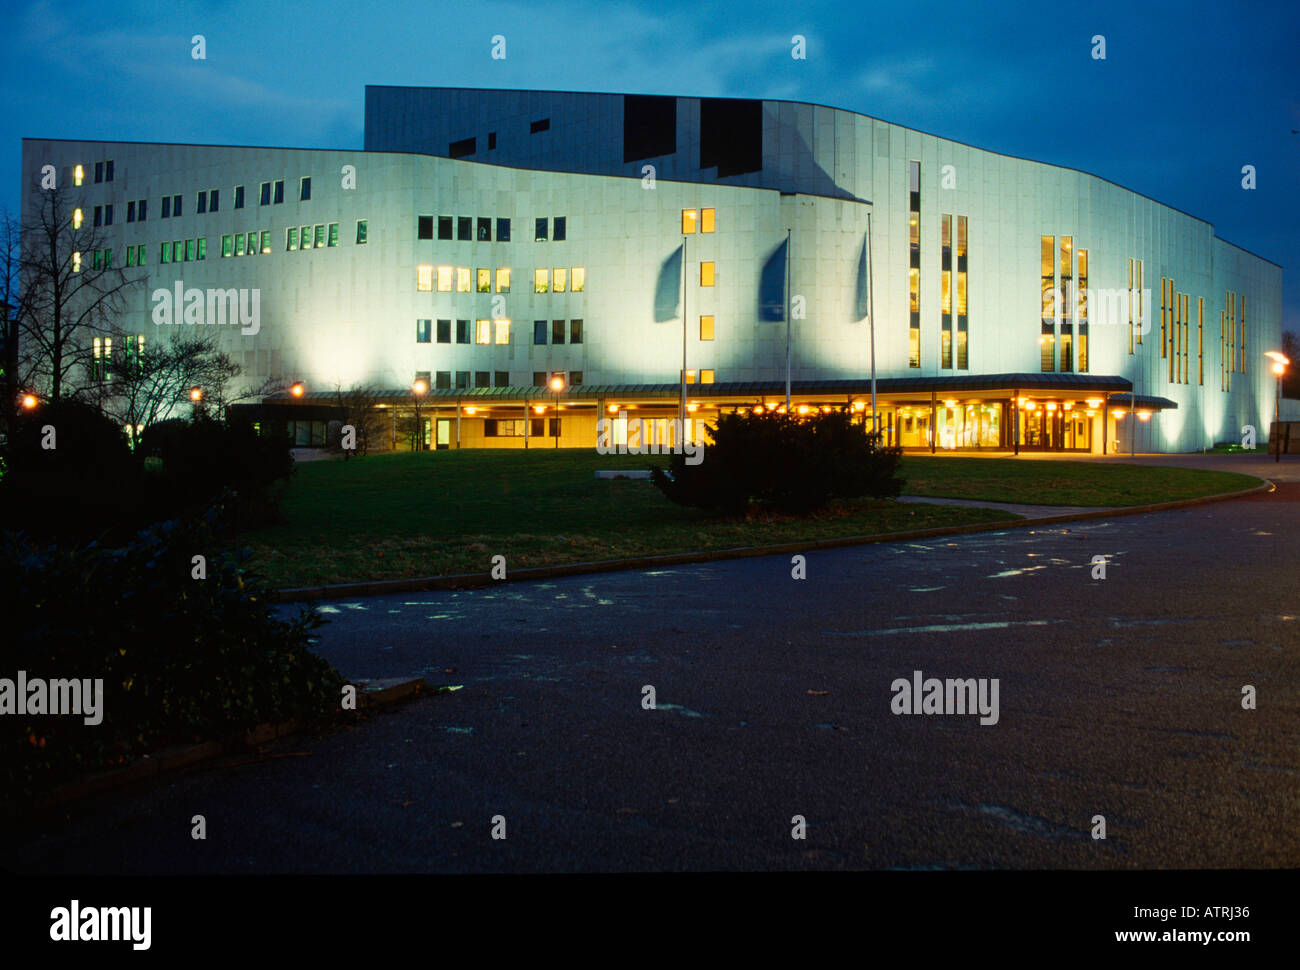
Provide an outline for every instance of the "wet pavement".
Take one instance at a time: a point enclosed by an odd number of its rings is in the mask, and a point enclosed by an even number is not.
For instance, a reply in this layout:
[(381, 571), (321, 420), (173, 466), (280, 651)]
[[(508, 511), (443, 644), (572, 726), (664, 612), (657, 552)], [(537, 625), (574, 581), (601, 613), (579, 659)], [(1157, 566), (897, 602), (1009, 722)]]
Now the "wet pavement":
[[(293, 756), (172, 776), (75, 805), (71, 817), (0, 848), (0, 867), (46, 872), (426, 872), (1047, 867), (1051, 868), (1276, 867), (1300, 865), (1300, 484), (1267, 495), (1151, 514), (810, 553), (805, 580), (792, 579), (790, 556), (778, 556), (451, 591), (329, 602), (318, 650), (354, 679), (418, 676), (464, 689), (417, 700), (353, 727), (276, 742), (267, 753)], [(894, 681), (923, 677), (998, 680), (998, 722), (970, 714), (893, 714)], [(190, 818), (206, 816), (208, 840), (190, 840)], [(792, 839), (793, 816), (806, 820), (806, 840)], [(1257, 692), (1257, 710), (1241, 707), (1247, 684)], [(506, 839), (492, 839), (494, 815), (504, 819)], [(653, 687), (658, 709), (644, 709), (645, 687)], [(1105, 579), (1093, 577), (1096, 556), (1106, 557)], [(1107, 838), (1091, 838), (1102, 815)]]

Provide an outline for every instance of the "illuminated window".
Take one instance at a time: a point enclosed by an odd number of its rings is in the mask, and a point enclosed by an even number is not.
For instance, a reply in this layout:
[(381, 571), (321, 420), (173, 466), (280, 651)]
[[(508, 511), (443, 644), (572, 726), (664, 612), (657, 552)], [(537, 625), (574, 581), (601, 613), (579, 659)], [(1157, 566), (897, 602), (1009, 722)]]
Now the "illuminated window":
[(289, 227), (286, 232), (286, 251), (296, 251), (298, 247), (298, 231), (297, 227)]
[(565, 292), (567, 283), (567, 272), (565, 268), (555, 268), (553, 272), (553, 292), (560, 293)]
[(919, 312), (919, 268), (911, 268), (909, 271), (909, 304), (910, 312), (915, 314)]
[(920, 161), (909, 161), (909, 195), (908, 204), (909, 240), (909, 367), (920, 368), (920, 319), (919, 304), (920, 282), (919, 278), (920, 260)]
[(711, 384), (715, 383), (715, 371), (712, 369), (703, 369), (700, 373), (701, 380), (700, 381), (701, 384)]
[(697, 231), (699, 216), (698, 210), (692, 209), (682, 210), (681, 230), (683, 234), (695, 234)]
[(484, 319), (476, 320), (476, 344), (483, 345), (488, 345), (491, 341), (491, 321)]
[(706, 208), (701, 210), (701, 224), (700, 231), (703, 233), (713, 233), (715, 230), (715, 209), (711, 208)]
[(496, 292), (501, 293), (510, 293), (510, 280), (511, 270), (507, 267), (496, 269)]
[(127, 254), (127, 267), (133, 267), (135, 264), (135, 251), (134, 247), (128, 247)]
[[(160, 244), (160, 264), (166, 264), (172, 262), (173, 248), (173, 244), (169, 241)], [(242, 237), (237, 237), (237, 239), (242, 251)]]
[[(335, 247), (338, 245), (339, 231), (339, 223), (329, 223), (328, 230), (327, 247)], [(269, 252), (269, 245), (264, 241), (263, 249), (264, 252)], [(264, 233), (264, 240), (267, 238), (267, 234)]]
[(233, 250), (233, 237), (228, 234), (221, 237), (221, 257), (231, 257)]
[(703, 341), (710, 341), (714, 339), (714, 315), (702, 315), (700, 318), (700, 334), (699, 339)]
[(185, 261), (192, 261), (194, 258), (196, 250), (196, 241), (192, 239), (185, 241)]
[(476, 271), (476, 291), (482, 293), (487, 293), (491, 292), (491, 270), (486, 268), (478, 268)]
[(585, 290), (585, 267), (573, 267), (571, 270), (570, 286), (571, 292), (581, 292)]
[[(269, 230), (263, 230), (260, 235), (260, 247), (261, 253), (266, 254), (271, 253), (271, 235)], [(336, 226), (333, 228), (336, 230)]]
[(1088, 280), (1088, 251), (1080, 249), (1077, 254), (1078, 272), (1078, 291), (1077, 313), (1078, 319), (1078, 371), (1085, 374), (1088, 370), (1088, 302), (1087, 298)]
[(450, 266), (439, 266), (437, 269), (437, 288), (438, 292), (451, 292), (453, 276), (453, 268)]
[(82, 186), (84, 178), (84, 170), (82, 165), (76, 165), (73, 170), (73, 176), (74, 186), (78, 187)]
[(715, 263), (711, 261), (706, 261), (700, 263), (700, 285), (704, 287), (710, 287), (714, 286), (715, 278)]
[(1073, 238), (1069, 236), (1061, 236), (1058, 255), (1058, 279), (1061, 323), (1059, 336), (1060, 352), (1059, 371), (1064, 372), (1072, 372), (1074, 368), (1073, 361), (1073, 313), (1071, 293), (1073, 282)]
[(314, 226), (314, 244), (315, 248), (323, 248), (326, 243), (326, 235), (325, 237), (326, 228), (324, 224), (318, 224)]
[(1204, 298), (1198, 296), (1197, 307), (1198, 367), (1198, 385), (1204, 385), (1203, 350), (1204, 341), (1203, 332), (1203, 316)]
[(357, 220), (355, 244), (359, 245), (366, 244), (367, 240), (367, 220)]
[(685, 384), (692, 384), (696, 383), (696, 370), (687, 370), (685, 373)]
[(206, 237), (202, 237), (197, 240), (196, 259), (201, 260), (205, 260), (207, 247), (206, 246)]
[[(433, 266), (424, 264), (417, 266), (417, 291), (422, 292), (430, 292), (432, 289), (433, 275)], [(439, 271), (441, 273), (441, 267)]]
[(312, 230), (312, 226), (302, 226), (300, 230), (300, 250), (307, 250), (313, 247), (311, 245)]
[(1055, 259), (1055, 237), (1044, 235), (1041, 239), (1040, 251), (1041, 259), (1040, 275), (1041, 281), (1041, 305), (1040, 354), (1041, 371), (1050, 372), (1056, 370), (1056, 346)]
[(72, 253), (72, 262), (73, 272), (77, 273), (81, 272), (81, 266), (82, 260), (81, 253), (78, 251)]
[(495, 343), (498, 345), (508, 345), (510, 342), (510, 319), (498, 319), (494, 321), (495, 327)]
[(549, 290), (549, 269), (535, 269), (534, 274), (534, 293), (547, 293)]
[(467, 293), (471, 291), (471, 276), (469, 267), (456, 267), (456, 292)]
[(83, 219), (83, 211), (79, 208), (75, 208), (73, 215), (73, 229), (79, 229), (82, 227)]
[(951, 369), (953, 365), (952, 271), (952, 216), (944, 213), (941, 217), (941, 253), (940, 276), (941, 301), (940, 330), (940, 368)]
[(135, 248), (137, 248), (137, 255), (136, 260), (137, 266), (144, 266), (146, 262), (146, 257), (145, 255), (146, 251), (145, 244), (141, 244)]
[(417, 343), (431, 343), (431, 319), (417, 319), (417, 326), (416, 339)]

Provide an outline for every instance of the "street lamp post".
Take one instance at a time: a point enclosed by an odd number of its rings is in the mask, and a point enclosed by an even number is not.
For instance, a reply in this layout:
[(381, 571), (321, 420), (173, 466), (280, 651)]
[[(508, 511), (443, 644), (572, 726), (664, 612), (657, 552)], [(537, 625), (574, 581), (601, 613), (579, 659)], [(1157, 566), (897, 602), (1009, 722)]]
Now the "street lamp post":
[(553, 393), (553, 397), (554, 419), (556, 423), (555, 447), (558, 451), (560, 434), (559, 409), (559, 396), (567, 386), (564, 378), (557, 374), (550, 379), (549, 386)]
[(1269, 351), (1264, 354), (1273, 361), (1272, 368), (1277, 380), (1277, 388), (1275, 400), (1275, 414), (1273, 426), (1277, 434), (1275, 457), (1275, 462), (1279, 464), (1282, 447), (1282, 437), (1280, 425), (1280, 403), (1282, 395), (1282, 384), (1283, 376), (1290, 361), (1285, 355), (1277, 351)]
[(420, 404), (422, 396), (428, 391), (428, 383), (422, 379), (416, 379), (412, 385), (412, 391), (415, 407), (415, 420), (416, 450), (424, 450), (424, 438), (420, 412)]

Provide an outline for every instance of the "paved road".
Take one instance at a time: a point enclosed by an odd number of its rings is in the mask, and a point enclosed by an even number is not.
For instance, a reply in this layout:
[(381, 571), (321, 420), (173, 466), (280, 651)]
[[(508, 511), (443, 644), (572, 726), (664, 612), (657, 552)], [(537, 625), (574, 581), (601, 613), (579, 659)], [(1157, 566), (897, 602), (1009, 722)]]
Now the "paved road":
[[(0, 865), (21, 870), (85, 872), (417, 872), (1027, 867), (1275, 867), (1300, 865), (1300, 484), (1287, 484), (1269, 496), (1160, 513), (926, 541), (821, 551), (808, 556), (806, 581), (792, 580), (787, 556), (331, 603), (319, 650), (355, 679), (414, 675), (464, 686), (315, 739), (284, 739), (271, 752), (307, 755), (197, 771), (83, 803), (72, 819), (0, 850)], [(893, 715), (891, 684), (917, 670), (939, 678), (998, 678), (999, 720), (990, 726), (969, 715)], [(208, 841), (190, 840), (190, 817), (207, 816)], [(1258, 710), (1241, 709), (1242, 685), (1258, 691)], [(790, 838), (794, 814), (807, 819), (807, 840)], [(1106, 579), (1093, 580), (1089, 562), (1108, 556)], [(1107, 839), (1090, 838), (1094, 815), (1105, 815)], [(491, 839), (492, 816), (505, 816), (506, 840)], [(644, 685), (655, 687), (658, 710), (641, 708)]]

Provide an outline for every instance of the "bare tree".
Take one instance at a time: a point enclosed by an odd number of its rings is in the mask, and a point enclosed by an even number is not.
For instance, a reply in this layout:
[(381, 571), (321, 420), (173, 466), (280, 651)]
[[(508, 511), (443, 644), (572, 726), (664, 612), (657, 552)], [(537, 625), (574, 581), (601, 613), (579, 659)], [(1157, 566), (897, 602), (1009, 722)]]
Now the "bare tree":
[[(374, 386), (354, 384), (351, 388), (344, 390), (340, 385), (336, 385), (335, 396), (337, 404), (345, 412), (343, 423), (352, 425), (356, 432), (356, 454), (365, 455), (371, 447), (377, 447), (384, 439), (385, 417), (377, 408), (381, 393)], [(352, 449), (344, 449), (345, 460), (351, 457)]]
[(90, 365), (92, 337), (112, 334), (126, 308), (128, 291), (142, 280), (128, 276), (123, 267), (123, 253), (113, 254), (108, 236), (89, 216), (80, 192), (74, 187), (61, 186), (47, 189), (34, 188), (28, 217), (21, 229), (20, 269), (22, 350), (20, 359), (27, 362), (32, 380), (38, 382), (53, 401), (67, 395), (75, 368)]

